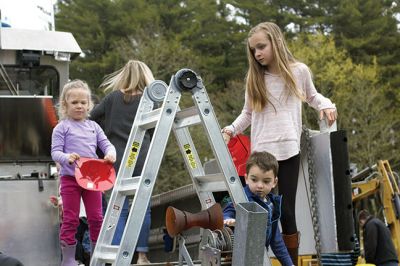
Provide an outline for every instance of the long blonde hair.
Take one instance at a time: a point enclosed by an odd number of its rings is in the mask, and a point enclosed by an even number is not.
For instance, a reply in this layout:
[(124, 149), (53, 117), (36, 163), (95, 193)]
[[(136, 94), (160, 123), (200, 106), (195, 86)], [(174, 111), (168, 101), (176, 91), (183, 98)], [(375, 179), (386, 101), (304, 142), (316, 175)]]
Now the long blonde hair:
[(93, 104), (91, 95), (91, 91), (87, 83), (86, 82), (79, 79), (75, 79), (65, 84), (63, 88), (59, 99), (58, 110), (59, 119), (64, 119), (68, 118), (66, 104), (67, 106), (67, 101), (69, 94), (72, 89), (82, 89), (86, 91), (87, 93), (89, 106), (87, 114), (89, 114), (90, 110), (93, 108)]
[(133, 95), (140, 94), (143, 92), (144, 88), (154, 81), (154, 77), (149, 67), (144, 63), (140, 61), (136, 60), (129, 60), (125, 65), (125, 66), (111, 74), (107, 75), (102, 83), (99, 87), (104, 87), (104, 91), (111, 90), (121, 90), (124, 94), (124, 100), (129, 102)]
[[(288, 90), (288, 95), (294, 94), (295, 95), (302, 100), (304, 100), (304, 96), (297, 86), (291, 69), (290, 65), (298, 62), (289, 50), (286, 43), (282, 32), (278, 26), (271, 22), (263, 22), (252, 28), (249, 32), (248, 39), (254, 34), (260, 31), (264, 32), (267, 38), (270, 40), (274, 57), (277, 63), (279, 74), (285, 81), (286, 85), (285, 86)], [(247, 55), (249, 67), (246, 77), (246, 89), (252, 109), (257, 112), (262, 111), (268, 103), (272, 104), (268, 97), (267, 90), (267, 85), (264, 78), (266, 67), (257, 62), (251, 49), (247, 41)]]

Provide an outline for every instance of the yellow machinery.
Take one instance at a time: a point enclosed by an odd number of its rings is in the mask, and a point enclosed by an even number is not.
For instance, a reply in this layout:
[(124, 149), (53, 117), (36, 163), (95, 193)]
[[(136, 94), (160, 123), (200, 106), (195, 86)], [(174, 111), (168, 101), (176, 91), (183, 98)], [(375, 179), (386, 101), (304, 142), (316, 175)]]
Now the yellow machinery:
[[(395, 176), (387, 160), (380, 160), (376, 165), (362, 171), (351, 179), (353, 180), (352, 187), (353, 195), (352, 197), (354, 209), (358, 212), (361, 208), (373, 211), (378, 217), (383, 218), (391, 232), (392, 238), (398, 255), (400, 258), (400, 223), (399, 219), (400, 213), (400, 196), (398, 184)], [(377, 200), (380, 204), (375, 204)], [(383, 206), (377, 206), (381, 204)]]

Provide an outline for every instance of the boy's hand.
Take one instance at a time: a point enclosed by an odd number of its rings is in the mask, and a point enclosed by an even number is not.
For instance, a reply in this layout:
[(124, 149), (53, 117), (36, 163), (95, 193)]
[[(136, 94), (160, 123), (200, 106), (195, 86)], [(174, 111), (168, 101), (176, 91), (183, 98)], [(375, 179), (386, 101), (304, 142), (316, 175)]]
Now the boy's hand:
[(104, 160), (107, 162), (111, 163), (111, 164), (115, 162), (116, 161), (116, 157), (112, 154), (108, 154), (104, 156)]
[(81, 159), (80, 158), (80, 155), (76, 153), (71, 153), (70, 155), (69, 153), (68, 163), (71, 164), (77, 160)]
[(224, 225), (231, 226), (235, 226), (235, 219), (229, 218), (231, 219), (225, 219), (224, 221)]

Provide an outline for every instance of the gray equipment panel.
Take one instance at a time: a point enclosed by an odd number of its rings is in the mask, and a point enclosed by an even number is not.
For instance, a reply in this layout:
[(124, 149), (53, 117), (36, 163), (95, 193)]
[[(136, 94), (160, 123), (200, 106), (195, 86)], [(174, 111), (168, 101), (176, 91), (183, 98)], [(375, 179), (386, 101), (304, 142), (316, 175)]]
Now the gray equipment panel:
[(58, 236), (60, 223), (59, 218), (58, 209), (51, 206), (49, 199), (50, 195), (57, 195), (58, 191), (58, 184), (57, 180), (51, 180), (38, 179), (34, 180), (0, 180), (0, 211), (1, 215), (0, 222), (0, 249), (2, 253), (19, 259), (24, 265), (35, 266), (50, 266), (59, 265), (61, 259)]

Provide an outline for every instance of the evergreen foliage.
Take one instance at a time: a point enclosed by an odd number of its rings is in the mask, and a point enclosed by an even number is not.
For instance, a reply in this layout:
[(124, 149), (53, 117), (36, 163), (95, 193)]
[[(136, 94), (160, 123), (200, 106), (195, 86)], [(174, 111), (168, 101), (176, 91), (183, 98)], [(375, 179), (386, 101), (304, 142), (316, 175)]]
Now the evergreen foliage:
[(360, 0), (356, 1), (341, 1), (335, 11), (332, 21), (333, 32), (338, 45), (346, 49), (351, 57), (356, 63), (371, 64), (376, 59), (381, 67), (380, 70), (383, 79), (380, 81), (392, 83), (395, 86), (400, 86), (400, 68), (398, 64), (400, 60), (400, 33), (398, 29), (399, 22), (395, 15), (397, 11), (396, 1), (380, 0)]
[[(387, 101), (386, 96), (389, 89), (388, 85), (382, 85), (379, 79), (379, 66), (376, 62), (372, 65), (355, 64), (348, 56), (345, 50), (336, 48), (334, 40), (320, 34), (315, 35), (304, 35), (291, 44), (293, 53), (309, 66), (313, 73), (315, 85), (320, 92), (329, 97), (336, 103), (339, 113), (338, 128), (347, 130), (349, 155), (351, 162), (356, 163), (358, 167), (363, 168), (375, 164), (378, 157), (397, 162), (397, 144), (400, 140), (399, 135), (395, 134), (395, 130), (400, 124), (400, 118), (398, 109)], [(311, 108), (306, 108), (303, 119), (310, 128), (318, 128), (316, 122), (318, 118), (317, 113)]]

